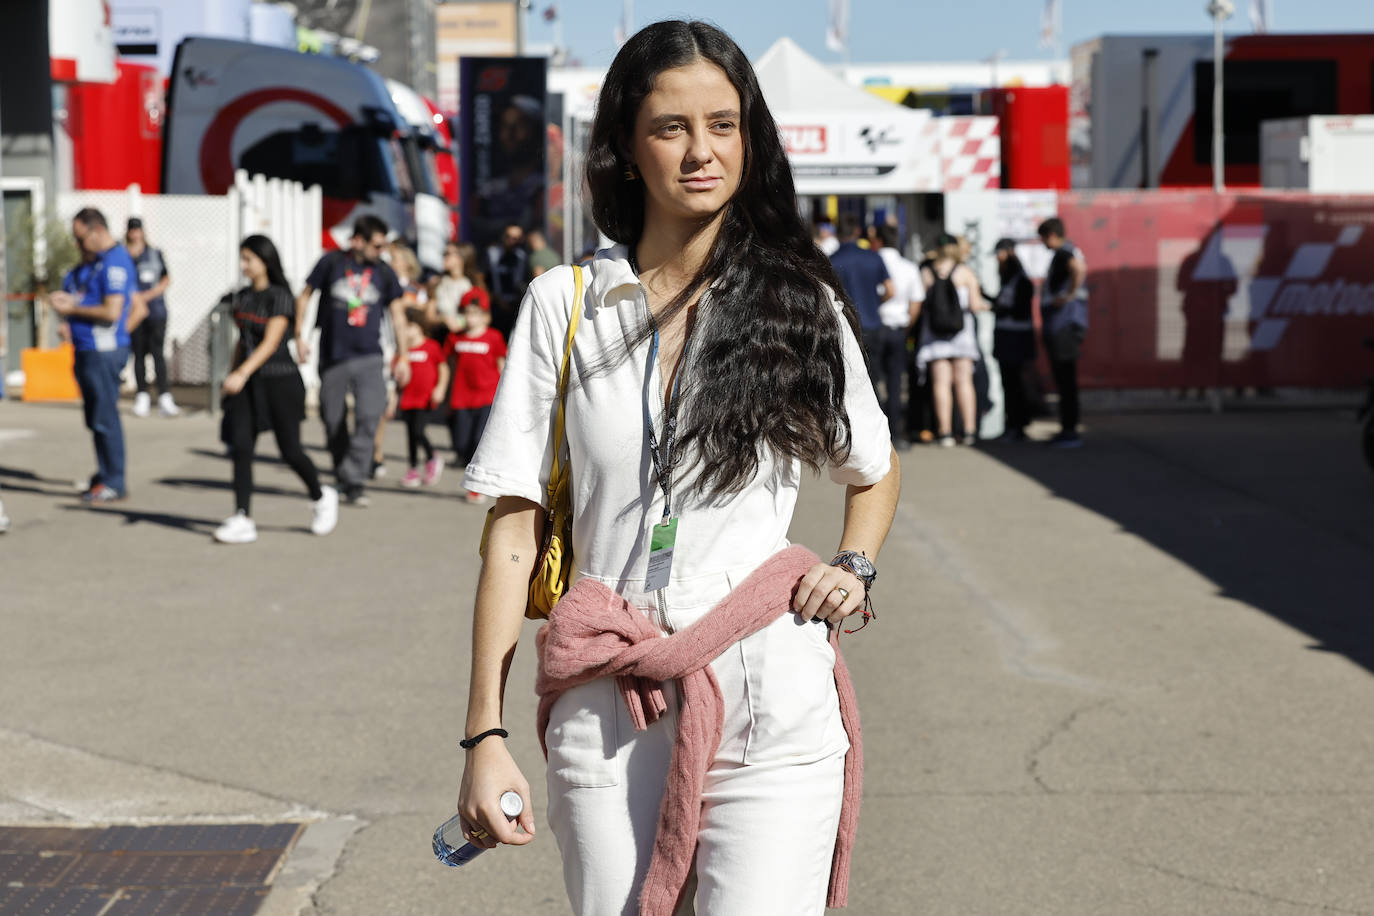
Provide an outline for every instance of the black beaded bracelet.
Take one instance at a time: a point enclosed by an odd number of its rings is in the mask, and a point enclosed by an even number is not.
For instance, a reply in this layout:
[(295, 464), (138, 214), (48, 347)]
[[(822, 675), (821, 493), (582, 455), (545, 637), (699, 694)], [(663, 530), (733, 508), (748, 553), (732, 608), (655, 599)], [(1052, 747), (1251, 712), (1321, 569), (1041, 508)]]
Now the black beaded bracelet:
[(509, 733), (505, 729), (499, 728), (494, 728), (486, 731), (471, 738), (461, 739), (459, 743), (461, 748), (468, 750), (472, 749), (483, 740), (494, 735), (504, 739), (509, 737)]

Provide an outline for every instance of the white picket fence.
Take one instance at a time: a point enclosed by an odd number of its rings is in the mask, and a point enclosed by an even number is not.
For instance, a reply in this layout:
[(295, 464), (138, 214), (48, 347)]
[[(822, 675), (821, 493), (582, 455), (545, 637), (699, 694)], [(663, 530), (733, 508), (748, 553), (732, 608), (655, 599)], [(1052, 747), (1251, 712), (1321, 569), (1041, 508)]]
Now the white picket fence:
[(136, 183), (124, 191), (87, 191), (59, 192), (56, 199), (57, 218), (66, 226), (77, 211), (88, 206), (101, 210), (115, 235), (121, 236), (128, 217), (142, 217), (148, 243), (162, 251), (171, 280), (166, 296), (169, 316), (166, 341), (169, 374), (174, 384), (206, 384), (210, 382), (209, 316), (223, 295), (243, 283), (239, 268), (239, 241), (258, 232), (271, 238), (278, 249), (288, 281), (297, 292), (322, 251), (322, 198), (319, 186), (305, 188), (299, 183), (237, 173), (234, 186), (223, 196), (143, 194)]

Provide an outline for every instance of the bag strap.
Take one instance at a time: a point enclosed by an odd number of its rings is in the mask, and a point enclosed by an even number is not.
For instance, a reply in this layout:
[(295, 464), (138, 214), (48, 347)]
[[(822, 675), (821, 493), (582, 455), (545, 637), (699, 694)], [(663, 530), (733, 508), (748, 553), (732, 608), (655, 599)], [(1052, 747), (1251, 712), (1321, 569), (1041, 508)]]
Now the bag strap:
[(574, 278), (574, 295), (569, 323), (566, 335), (560, 374), (558, 403), (555, 418), (552, 465), (547, 490), (547, 501), (551, 507), (556, 489), (564, 471), (562, 455), (565, 438), (565, 411), (568, 387), (571, 371), (571, 353), (583, 305), (584, 289), (584, 275), (581, 267), (573, 264)]

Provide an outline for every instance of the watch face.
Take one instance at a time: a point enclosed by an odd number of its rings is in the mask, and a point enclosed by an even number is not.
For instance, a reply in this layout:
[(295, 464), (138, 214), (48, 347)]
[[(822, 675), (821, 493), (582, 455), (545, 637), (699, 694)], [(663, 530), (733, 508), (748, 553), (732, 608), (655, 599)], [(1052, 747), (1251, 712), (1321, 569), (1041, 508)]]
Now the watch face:
[(857, 574), (863, 578), (868, 578), (876, 575), (876, 568), (867, 558), (860, 555), (850, 558), (850, 562)]

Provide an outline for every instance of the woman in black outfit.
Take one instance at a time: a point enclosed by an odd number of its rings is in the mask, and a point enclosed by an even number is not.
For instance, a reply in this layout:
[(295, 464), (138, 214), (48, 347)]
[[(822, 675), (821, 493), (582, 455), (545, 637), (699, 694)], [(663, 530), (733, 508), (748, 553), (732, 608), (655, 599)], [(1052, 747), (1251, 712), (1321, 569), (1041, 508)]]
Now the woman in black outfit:
[(235, 367), (223, 381), (224, 407), (223, 437), (232, 454), (236, 512), (215, 530), (215, 539), (223, 543), (247, 543), (257, 540), (256, 526), (249, 514), (255, 441), (258, 433), (271, 428), (283, 460), (302, 478), (313, 502), (311, 532), (323, 536), (335, 529), (339, 496), (334, 488), (320, 485), (317, 470), (301, 447), (300, 426), (305, 410), (305, 388), (287, 344), (293, 337), (294, 302), (273, 243), (264, 235), (254, 235), (242, 240), (239, 265), (250, 285), (234, 294), (232, 314), (240, 336), (235, 355)]
[(1034, 286), (1015, 252), (1015, 242), (1007, 237), (998, 241), (994, 249), (998, 260), (1001, 286), (994, 304), (996, 320), (993, 355), (1000, 367), (1006, 415), (1006, 438), (1020, 441), (1026, 439), (1025, 429), (1031, 421), (1031, 408), (1026, 386), (1026, 371), (1036, 358), (1036, 346), (1032, 317)]

